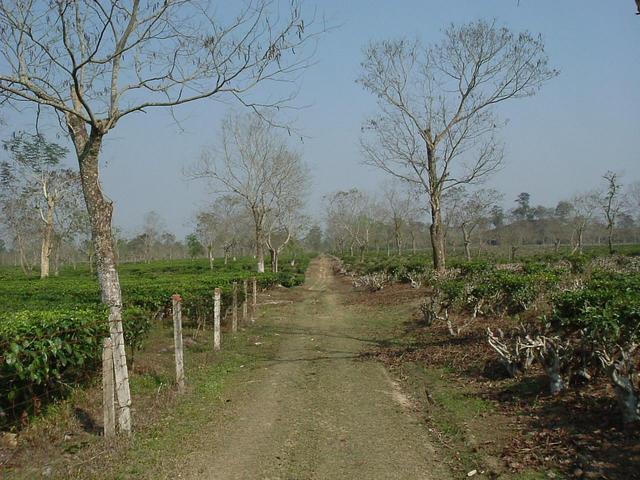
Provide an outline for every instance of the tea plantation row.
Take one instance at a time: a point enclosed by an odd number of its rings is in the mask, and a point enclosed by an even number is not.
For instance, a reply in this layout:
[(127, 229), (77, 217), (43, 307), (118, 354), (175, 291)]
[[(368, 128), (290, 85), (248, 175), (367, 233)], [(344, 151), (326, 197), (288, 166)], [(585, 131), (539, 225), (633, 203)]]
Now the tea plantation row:
[(487, 340), (510, 376), (520, 375), (537, 360), (547, 375), (551, 394), (559, 394), (578, 376), (586, 383), (600, 372), (607, 375), (616, 393), (625, 423), (640, 423), (640, 394), (636, 372), (640, 354), (640, 257), (637, 250), (631, 249), (626, 255), (599, 255), (597, 251), (586, 255), (547, 255), (528, 258), (518, 263), (500, 264), (486, 261), (453, 263), (445, 273), (433, 272), (428, 256), (390, 257), (370, 256), (363, 261), (350, 257), (343, 257), (343, 270), (354, 276), (354, 285), (376, 290), (394, 282), (410, 282), (415, 287), (425, 286), (429, 289), (420, 307), (426, 325), (442, 321), (452, 336), (459, 336), (479, 318), (496, 319), (487, 330)]
[[(18, 269), (6, 268), (0, 271), (0, 378), (0, 427), (9, 425), (21, 412), (33, 411), (42, 398), (52, 398), (85, 378), (95, 370), (101, 354), (102, 339), (107, 335), (107, 312), (100, 302), (99, 286), (96, 277), (85, 268), (63, 271), (60, 276), (44, 280), (24, 277)], [(183, 313), (185, 323), (202, 321), (213, 316), (213, 293), (215, 288), (221, 288), (223, 309), (231, 304), (233, 282), (238, 282), (239, 303), (243, 301), (242, 281), (256, 276), (259, 288), (280, 284), (286, 287), (301, 284), (309, 259), (301, 259), (295, 267), (283, 263), (283, 272), (256, 274), (254, 259), (246, 258), (224, 265), (220, 262), (212, 271), (206, 261), (170, 261), (145, 264), (122, 264), (120, 270), (124, 308), (123, 317), (125, 340), (129, 349), (138, 349), (152, 325), (152, 320), (170, 312), (170, 295), (178, 293), (183, 297)]]

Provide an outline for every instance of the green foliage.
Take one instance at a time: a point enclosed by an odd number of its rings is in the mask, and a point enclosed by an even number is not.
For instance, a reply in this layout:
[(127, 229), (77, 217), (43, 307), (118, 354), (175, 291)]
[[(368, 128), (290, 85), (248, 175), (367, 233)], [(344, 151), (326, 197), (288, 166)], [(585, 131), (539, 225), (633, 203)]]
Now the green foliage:
[(123, 327), (125, 344), (135, 351), (141, 349), (143, 341), (151, 329), (151, 317), (143, 308), (134, 306), (132, 307), (123, 308)]
[(627, 344), (640, 340), (640, 276), (636, 274), (621, 274), (596, 272), (586, 283), (582, 288), (563, 292), (555, 296), (553, 302), (553, 320), (557, 326), (570, 331), (580, 330), (589, 338), (597, 343), (606, 345)]
[(400, 281), (409, 282), (406, 276), (407, 272), (426, 273), (432, 269), (432, 260), (430, 255), (422, 255), (402, 256), (394, 255), (390, 256), (384, 255), (377, 255), (369, 254), (361, 262), (359, 257), (353, 256), (343, 256), (342, 260), (347, 270), (362, 275), (376, 273), (385, 273), (395, 277)]
[(526, 266), (520, 271), (498, 270), (495, 266), (484, 262), (473, 262), (458, 265), (459, 272), (454, 278), (435, 282), (433, 288), (441, 292), (445, 301), (449, 307), (460, 312), (471, 313), (516, 314), (531, 308), (542, 295), (559, 283), (561, 277), (557, 271), (547, 265), (537, 263)]
[(0, 426), (22, 412), (37, 409), (40, 397), (52, 399), (65, 394), (68, 389), (85, 377), (86, 373), (94, 370), (100, 356), (102, 340), (108, 333), (104, 310), (93, 308), (73, 310), (21, 311), (10, 314), (0, 314), (0, 344), (3, 353), (0, 359)]
[(198, 257), (204, 253), (204, 248), (203, 246), (195, 234), (191, 234), (186, 237), (186, 242), (187, 248), (189, 255), (192, 259)]
[[(2, 353), (0, 357), (0, 428), (3, 420), (14, 418), (22, 412), (33, 411), (37, 403), (34, 399), (51, 398), (62, 395), (72, 386), (84, 380), (95, 368), (100, 359), (103, 338), (108, 335), (108, 313), (101, 304), (99, 286), (96, 278), (87, 270), (66, 270), (58, 277), (42, 280), (24, 277), (17, 269), (1, 269), (0, 274), (0, 346)], [(258, 274), (253, 271), (255, 267), (253, 259), (245, 258), (227, 264), (215, 264), (213, 271), (206, 260), (153, 262), (149, 264), (124, 264), (119, 267), (123, 296), (123, 327), (126, 346), (134, 351), (140, 348), (152, 325), (152, 319), (159, 313), (170, 310), (172, 294), (179, 293), (183, 298), (184, 323), (194, 322), (213, 316), (213, 293), (215, 288), (221, 288), (223, 309), (231, 305), (233, 284), (256, 276), (260, 289), (279, 284), (288, 287), (302, 283), (309, 258), (298, 258), (295, 268), (282, 261), (283, 272)], [(243, 289), (238, 287), (239, 301), (243, 301)]]

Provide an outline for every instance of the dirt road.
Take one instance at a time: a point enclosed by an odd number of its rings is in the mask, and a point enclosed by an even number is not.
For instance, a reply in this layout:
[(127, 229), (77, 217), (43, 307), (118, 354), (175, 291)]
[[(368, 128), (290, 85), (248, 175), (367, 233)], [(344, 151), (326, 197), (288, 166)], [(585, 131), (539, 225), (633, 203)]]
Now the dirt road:
[(305, 285), (289, 292), (275, 294), (282, 303), (268, 307), (281, 340), (277, 355), (260, 368), (251, 380), (240, 383), (234, 387), (216, 425), (203, 425), (189, 446), (191, 452), (177, 463), (173, 478), (240, 479), (441, 479), (452, 478), (436, 456), (425, 427), (410, 411), (407, 399), (382, 365), (372, 360), (363, 360), (357, 357), (367, 343), (375, 340), (365, 314), (344, 305), (346, 290), (333, 276), (330, 258), (320, 257), (310, 265)]

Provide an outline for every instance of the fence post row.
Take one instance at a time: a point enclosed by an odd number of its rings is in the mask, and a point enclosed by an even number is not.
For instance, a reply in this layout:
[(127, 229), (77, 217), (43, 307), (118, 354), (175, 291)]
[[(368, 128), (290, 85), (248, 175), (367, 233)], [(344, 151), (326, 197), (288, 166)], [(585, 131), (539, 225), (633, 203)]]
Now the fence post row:
[(184, 393), (185, 386), (184, 379), (184, 358), (183, 349), (182, 326), (181, 304), (182, 300), (181, 296), (177, 294), (172, 296), (172, 306), (174, 330), (174, 348), (176, 372), (176, 380), (178, 391), (180, 394)]
[(232, 310), (232, 333), (237, 333), (238, 321), (237, 302), (238, 284), (234, 280), (233, 285)]
[(220, 322), (221, 300), (221, 288), (215, 288), (214, 293), (214, 350), (220, 350), (221, 337), (220, 330)]
[(104, 429), (104, 437), (113, 437), (116, 433), (115, 393), (114, 382), (115, 382), (113, 352), (113, 347), (111, 337), (106, 337), (103, 342), (102, 364), (103, 368), (103, 407)]
[(252, 301), (251, 318), (251, 322), (254, 323), (256, 319), (257, 294), (257, 282), (256, 277), (252, 278)]
[(243, 294), (244, 294), (242, 307), (243, 311), (243, 315), (242, 320), (246, 325), (248, 313), (247, 311), (248, 309), (248, 282), (245, 278), (245, 280), (243, 280)]

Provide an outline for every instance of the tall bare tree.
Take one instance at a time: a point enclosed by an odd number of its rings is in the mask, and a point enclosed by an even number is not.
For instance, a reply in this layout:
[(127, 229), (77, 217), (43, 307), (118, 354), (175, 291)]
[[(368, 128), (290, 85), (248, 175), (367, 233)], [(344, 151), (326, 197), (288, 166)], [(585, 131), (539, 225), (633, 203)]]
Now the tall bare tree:
[(484, 223), (489, 223), (491, 212), (504, 197), (501, 193), (493, 189), (480, 189), (473, 191), (468, 191), (463, 187), (448, 190), (451, 193), (455, 192), (457, 194), (451, 196), (451, 205), (446, 206), (448, 221), (454, 226), (460, 229), (467, 261), (471, 261), (472, 257), (470, 248), (473, 234)]
[(624, 212), (625, 204), (625, 200), (623, 196), (622, 187), (617, 172), (608, 171), (602, 176), (606, 183), (605, 189), (601, 196), (601, 206), (606, 224), (607, 234), (607, 241), (609, 253), (613, 254), (613, 235), (617, 220), (620, 214)]
[(299, 159), (295, 159), (299, 169), (295, 181), (278, 184), (274, 192), (275, 204), (267, 215), (265, 240), (271, 257), (271, 272), (279, 272), (279, 256), (291, 240), (294, 234), (300, 231), (306, 222), (306, 219), (302, 212), (305, 205), (305, 198), (309, 185), (309, 172)]
[(334, 226), (343, 233), (340, 236), (349, 242), (350, 254), (354, 256), (354, 248), (357, 248), (360, 254), (362, 260), (370, 242), (371, 230), (374, 223), (372, 212), (373, 202), (369, 195), (355, 188), (347, 191), (338, 191), (326, 197), (327, 207), (327, 223)]
[(217, 249), (221, 249), (223, 253), (225, 265), (227, 263), (229, 254), (235, 247), (238, 241), (239, 232), (241, 228), (243, 217), (246, 217), (246, 211), (241, 200), (234, 195), (224, 195), (219, 197), (209, 206), (196, 213), (196, 227), (195, 232), (201, 242), (206, 249), (211, 269), (213, 269), (215, 253)]
[(482, 20), (468, 24), (446, 28), (443, 41), (427, 49), (417, 41), (391, 40), (373, 43), (366, 48), (359, 83), (377, 98), (380, 114), (365, 123), (362, 144), (366, 162), (390, 174), (421, 187), (428, 196), (431, 219), (430, 234), (435, 268), (441, 272), (445, 267), (445, 254), (441, 199), (443, 192), (452, 187), (476, 182), (495, 170), (502, 161), (502, 149), (493, 135), (499, 123), (494, 108), (502, 102), (535, 94), (545, 82), (558, 73), (549, 67), (542, 39), (525, 32), (515, 34), (506, 28)]
[(383, 188), (384, 206), (387, 211), (391, 225), (396, 251), (398, 255), (402, 255), (404, 243), (404, 234), (407, 226), (416, 208), (415, 198), (407, 188), (406, 184), (399, 181), (393, 181), (385, 184)]
[(152, 210), (148, 212), (144, 215), (144, 219), (142, 231), (144, 261), (149, 264), (153, 257), (153, 249), (160, 243), (162, 235), (165, 229), (165, 226), (163, 220), (157, 212)]
[[(278, 11), (277, 3), (267, 0), (248, 0), (234, 7), (235, 14), (225, 17), (217, 14), (207, 2), (196, 0), (139, 1), (99, 0), (88, 2), (72, 0), (0, 1), (0, 38), (1, 42), (0, 95), (17, 106), (29, 104), (54, 112), (64, 129), (69, 133), (77, 154), (84, 195), (89, 215), (103, 302), (110, 307), (110, 331), (113, 338), (118, 421), (120, 432), (131, 432), (129, 385), (121, 318), (122, 300), (111, 229), (113, 205), (103, 193), (100, 182), (99, 156), (103, 139), (126, 116), (159, 108), (169, 108), (207, 98), (225, 96), (251, 108), (266, 106), (250, 93), (259, 84), (292, 79), (308, 62), (308, 57), (297, 54), (313, 35), (309, 32), (297, 0), (288, 4), (286, 11)], [(272, 107), (287, 98), (267, 102)]]
[(592, 191), (575, 194), (571, 199), (571, 204), (573, 205), (573, 209), (570, 215), (570, 219), (573, 226), (574, 232), (572, 236), (573, 240), (573, 244), (572, 253), (582, 253), (584, 241), (584, 234), (587, 227), (592, 220), (599, 207), (600, 200), (597, 192)]
[(306, 170), (299, 155), (291, 150), (282, 136), (271, 123), (255, 115), (244, 115), (231, 115), (222, 123), (220, 147), (204, 152), (199, 162), (190, 171), (190, 177), (209, 179), (213, 184), (213, 188), (223, 193), (232, 194), (240, 198), (253, 218), (255, 237), (255, 250), (258, 272), (264, 272), (264, 252), (266, 229), (268, 216), (289, 193), (299, 192), (300, 186), (305, 186)]
[(640, 224), (640, 180), (634, 182), (629, 185), (627, 193), (630, 211), (631, 216), (635, 219), (638, 224)]

